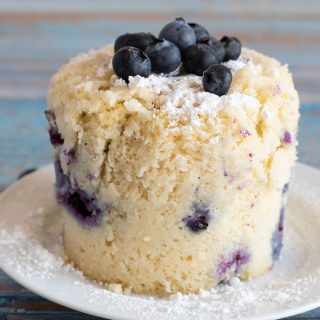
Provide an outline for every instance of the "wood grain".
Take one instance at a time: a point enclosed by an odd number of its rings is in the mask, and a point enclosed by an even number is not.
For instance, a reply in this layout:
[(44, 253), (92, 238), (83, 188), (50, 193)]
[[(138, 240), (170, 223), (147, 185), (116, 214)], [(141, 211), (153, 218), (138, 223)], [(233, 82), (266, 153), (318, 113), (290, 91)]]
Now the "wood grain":
[[(0, 0), (0, 191), (15, 180), (21, 170), (30, 167), (39, 167), (51, 161), (51, 150), (45, 128), (46, 124), (43, 113), (46, 106), (45, 97), (50, 77), (60, 65), (79, 52), (102, 46), (113, 41), (117, 35), (130, 31), (149, 31), (157, 34), (163, 24), (178, 16), (183, 16), (190, 21), (195, 21), (204, 25), (217, 37), (227, 34), (238, 36), (245, 45), (275, 57), (284, 63), (288, 63), (293, 74), (302, 102), (299, 138), (299, 155), (300, 161), (320, 168), (320, 1), (310, 0), (263, 0), (259, 1), (247, 0), (212, 1), (208, 0), (195, 0), (191, 1), (177, 0), (148, 1), (144, 0), (131, 1), (127, 0), (110, 1), (100, 0), (91, 1), (87, 0), (68, 1), (56, 0), (39, 1), (35, 0)], [(23, 288), (0, 272), (0, 320), (22, 320), (98, 319), (65, 308), (45, 300)], [(319, 309), (289, 319), (320, 319)]]

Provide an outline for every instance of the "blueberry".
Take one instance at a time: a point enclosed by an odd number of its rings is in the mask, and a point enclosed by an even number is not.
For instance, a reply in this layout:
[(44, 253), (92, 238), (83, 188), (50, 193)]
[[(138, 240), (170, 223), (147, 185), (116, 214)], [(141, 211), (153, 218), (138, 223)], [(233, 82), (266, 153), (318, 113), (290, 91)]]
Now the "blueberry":
[(147, 54), (151, 61), (152, 72), (159, 74), (162, 73), (168, 74), (176, 70), (180, 66), (181, 60), (181, 56), (179, 48), (171, 42), (166, 40), (157, 40), (151, 44), (146, 48), (145, 53)]
[(102, 211), (106, 210), (111, 208), (111, 206), (105, 206), (102, 208), (97, 205), (97, 201), (94, 195), (90, 195), (76, 186), (72, 186), (71, 182), (69, 177), (63, 173), (60, 161), (56, 161), (54, 164), (56, 177), (56, 194), (58, 202), (62, 204), (71, 215), (77, 219), (83, 226), (88, 227), (98, 225), (101, 221), (102, 215)]
[(196, 43), (196, 35), (192, 27), (186, 23), (184, 19), (182, 18), (177, 18), (176, 20), (168, 24), (160, 31), (159, 38), (161, 39), (165, 39), (172, 42), (182, 51), (188, 47)]
[(37, 170), (36, 168), (31, 168), (27, 169), (23, 171), (18, 175), (17, 179), (19, 180), (24, 177), (28, 175)]
[(246, 250), (242, 249), (238, 249), (232, 253), (232, 255), (227, 258), (223, 258), (219, 264), (218, 267), (218, 275), (221, 280), (227, 280), (233, 276), (234, 275), (238, 275), (240, 272), (242, 264), (243, 265), (248, 263), (250, 259), (250, 255), (249, 254)]
[(114, 54), (112, 62), (114, 71), (118, 76), (128, 82), (129, 76), (134, 76), (139, 75), (143, 77), (148, 77), (151, 72), (151, 62), (148, 56), (140, 49), (132, 47), (123, 47)]
[(193, 204), (192, 209), (192, 214), (182, 219), (182, 220), (189, 229), (194, 232), (199, 232), (199, 231), (207, 229), (207, 228), (209, 224), (210, 216), (210, 212), (209, 208), (201, 203), (195, 203)]
[(204, 71), (202, 79), (203, 86), (205, 91), (213, 93), (219, 96), (221, 96), (227, 93), (230, 87), (232, 80), (232, 76), (231, 72), (226, 66), (217, 64), (214, 64)]
[(241, 52), (241, 43), (236, 37), (232, 37), (224, 36), (220, 41), (224, 44), (225, 48), (225, 54), (224, 61), (235, 60), (240, 56)]
[(201, 76), (206, 69), (210, 65), (218, 63), (217, 57), (214, 52), (211, 48), (204, 44), (196, 44), (187, 48), (183, 53), (182, 57), (185, 70), (189, 73), (193, 73)]
[(213, 37), (205, 37), (199, 42), (202, 43), (203, 43), (207, 45), (214, 50), (215, 53), (217, 57), (219, 63), (223, 61), (225, 56), (225, 49), (224, 44)]
[(94, 224), (98, 223), (101, 215), (101, 211), (95, 204), (95, 199), (87, 194), (81, 190), (76, 190), (68, 195), (64, 202), (64, 206), (79, 220), (87, 224)]
[(283, 142), (286, 144), (291, 144), (292, 140), (291, 135), (288, 131), (285, 131), (284, 134), (283, 138)]
[(209, 32), (202, 26), (196, 23), (188, 23), (192, 28), (196, 36), (196, 41), (197, 43), (201, 42), (201, 40), (207, 37), (209, 37)]
[(141, 50), (145, 50), (147, 46), (151, 44), (152, 42), (156, 40), (156, 37), (150, 33), (147, 33), (142, 32), (138, 33), (127, 33), (120, 36), (116, 39), (114, 46), (114, 51), (116, 52), (120, 49), (127, 46), (130, 46), (141, 49)]
[(281, 251), (283, 244), (282, 245), (283, 235), (284, 223), (285, 209), (282, 207), (280, 210), (280, 214), (279, 221), (274, 232), (271, 240), (272, 250), (272, 257), (273, 261), (275, 261), (279, 259)]
[(44, 112), (46, 117), (49, 124), (49, 129), (48, 131), (50, 139), (51, 144), (55, 147), (64, 143), (64, 140), (58, 130), (56, 122), (55, 114), (51, 110), (47, 110)]

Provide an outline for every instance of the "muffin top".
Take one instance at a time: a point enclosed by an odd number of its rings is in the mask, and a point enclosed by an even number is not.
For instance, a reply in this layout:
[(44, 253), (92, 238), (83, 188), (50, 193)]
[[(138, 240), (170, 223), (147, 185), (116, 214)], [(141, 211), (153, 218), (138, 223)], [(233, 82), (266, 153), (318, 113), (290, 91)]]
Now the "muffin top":
[[(214, 94), (204, 91), (202, 86), (201, 77), (191, 74), (176, 76), (171, 76), (151, 74), (148, 78), (139, 76), (129, 77), (128, 84), (114, 74), (112, 66), (113, 46), (109, 45), (97, 50), (92, 50), (74, 57), (55, 74), (51, 81), (48, 96), (48, 103), (49, 109), (55, 109), (59, 130), (64, 134), (66, 146), (73, 147), (76, 137), (80, 140), (85, 127), (84, 118), (96, 117), (102, 126), (108, 125), (103, 118), (116, 118), (121, 114), (126, 117), (130, 114), (136, 113), (147, 120), (157, 117), (165, 120), (165, 129), (173, 132), (192, 131), (198, 128), (207, 129), (208, 125), (218, 129), (227, 115), (230, 120), (235, 119), (247, 126), (242, 130), (249, 130), (260, 121), (267, 125), (273, 123), (280, 115), (282, 120), (290, 126), (290, 121), (285, 121), (294, 110), (290, 112), (284, 112), (285, 105), (281, 105), (282, 97), (297, 100), (297, 94), (293, 87), (291, 76), (286, 65), (282, 65), (276, 60), (251, 50), (244, 48), (240, 57), (236, 60), (231, 60), (222, 64), (230, 68), (233, 75), (231, 86), (227, 94), (220, 97)], [(277, 102), (276, 110), (269, 106), (275, 98)], [(113, 126), (117, 123), (112, 121)]]

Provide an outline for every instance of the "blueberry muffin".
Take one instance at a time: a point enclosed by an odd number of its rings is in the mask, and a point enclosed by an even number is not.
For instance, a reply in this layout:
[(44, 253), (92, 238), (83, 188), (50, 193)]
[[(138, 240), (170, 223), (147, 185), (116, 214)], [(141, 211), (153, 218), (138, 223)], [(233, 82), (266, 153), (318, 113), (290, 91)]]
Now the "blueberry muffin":
[(47, 116), (51, 141), (54, 148), (57, 199), (64, 207), (64, 240), (65, 252), (72, 262), (90, 278), (107, 283), (117, 283), (137, 293), (164, 295), (178, 292), (195, 293), (202, 289), (208, 289), (235, 276), (245, 279), (256, 277), (268, 271), (279, 257), (282, 245), (284, 214), (290, 171), (296, 159), (296, 138), (299, 113), (299, 100), (288, 68), (272, 58), (242, 47), (240, 41), (233, 37), (224, 37), (218, 42), (203, 27), (178, 19), (163, 28), (158, 38), (147, 33), (127, 34), (118, 38), (115, 44), (81, 54), (62, 67), (53, 77), (49, 88)]

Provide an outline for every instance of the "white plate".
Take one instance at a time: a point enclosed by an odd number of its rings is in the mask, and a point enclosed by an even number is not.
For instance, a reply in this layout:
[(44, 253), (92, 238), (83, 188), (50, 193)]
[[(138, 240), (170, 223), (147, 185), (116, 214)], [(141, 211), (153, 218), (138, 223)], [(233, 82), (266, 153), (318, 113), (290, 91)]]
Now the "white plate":
[(234, 280), (232, 286), (227, 286), (197, 295), (183, 296), (179, 295), (171, 299), (161, 299), (154, 297), (127, 295), (109, 291), (101, 285), (88, 280), (79, 272), (63, 263), (62, 256), (60, 211), (55, 202), (53, 189), (54, 179), (52, 166), (48, 166), (22, 179), (3, 192), (0, 197), (0, 267), (11, 277), (23, 286), (48, 299), (76, 310), (105, 318), (146, 320), (155, 319), (164, 320), (225, 319), (278, 319), (307, 311), (320, 305), (320, 172), (300, 164), (296, 164), (290, 186), (289, 202), (285, 227), (284, 247), (282, 258), (271, 272), (256, 280), (240, 283)]

